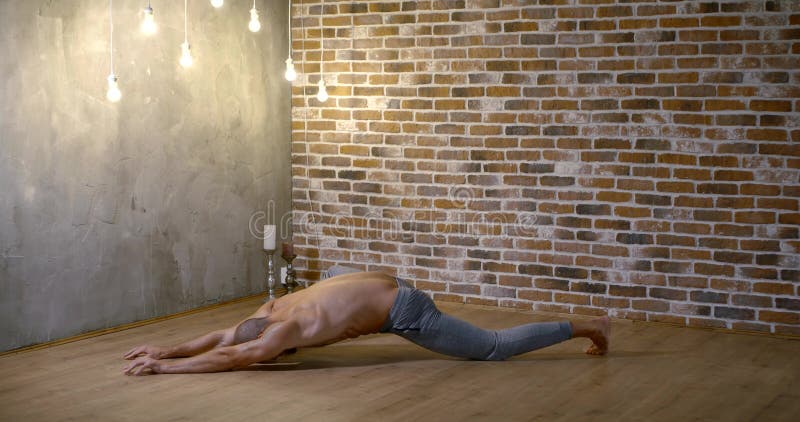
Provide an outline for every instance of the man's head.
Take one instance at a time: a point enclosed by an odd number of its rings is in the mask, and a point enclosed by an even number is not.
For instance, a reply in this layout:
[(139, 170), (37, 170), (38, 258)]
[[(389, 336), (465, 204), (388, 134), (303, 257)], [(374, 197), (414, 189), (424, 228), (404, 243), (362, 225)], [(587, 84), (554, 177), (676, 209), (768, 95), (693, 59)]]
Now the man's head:
[(257, 338), (261, 337), (271, 323), (268, 317), (264, 317), (260, 318), (251, 318), (239, 324), (236, 328), (234, 335), (233, 344), (239, 344), (254, 340)]
[[(246, 320), (237, 326), (234, 335), (234, 344), (238, 344), (248, 342), (264, 336), (272, 323), (267, 316), (262, 318), (254, 318)], [(282, 351), (278, 357), (286, 355), (296, 354), (297, 348), (292, 348)]]

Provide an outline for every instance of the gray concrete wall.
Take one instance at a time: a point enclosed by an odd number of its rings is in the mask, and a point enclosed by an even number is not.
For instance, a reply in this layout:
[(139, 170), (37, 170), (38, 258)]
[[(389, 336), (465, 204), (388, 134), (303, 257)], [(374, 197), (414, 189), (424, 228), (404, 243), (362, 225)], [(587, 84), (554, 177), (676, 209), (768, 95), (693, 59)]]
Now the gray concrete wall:
[(240, 297), (264, 290), (260, 240), (252, 235), (248, 225), (254, 213), (265, 212), (274, 200), (274, 215), (288, 214), (290, 205), (290, 112), (289, 85), (283, 78), (283, 61), (287, 54), (287, 1), (258, 1), (264, 29), (256, 35), (247, 30), (249, 2), (227, 1), (223, 10), (214, 10), (206, 0), (190, 1), (190, 38), (196, 63), (188, 72), (177, 65), (183, 36), (183, 2), (153, 0), (160, 32), (150, 39), (139, 33), (140, 11), (147, 1), (115, 1), (115, 65), (124, 97), (115, 105), (105, 99), (109, 62), (107, 1), (50, 0), (22, 1), (0, 0), (0, 350), (6, 350)]

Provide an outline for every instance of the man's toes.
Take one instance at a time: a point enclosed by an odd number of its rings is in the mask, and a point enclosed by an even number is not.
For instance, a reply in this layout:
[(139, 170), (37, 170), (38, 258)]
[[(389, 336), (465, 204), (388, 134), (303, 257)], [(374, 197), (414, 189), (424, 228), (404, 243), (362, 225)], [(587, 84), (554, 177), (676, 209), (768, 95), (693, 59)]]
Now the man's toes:
[(606, 352), (606, 350), (601, 348), (594, 344), (592, 344), (586, 351), (587, 354), (594, 355), (604, 355)]

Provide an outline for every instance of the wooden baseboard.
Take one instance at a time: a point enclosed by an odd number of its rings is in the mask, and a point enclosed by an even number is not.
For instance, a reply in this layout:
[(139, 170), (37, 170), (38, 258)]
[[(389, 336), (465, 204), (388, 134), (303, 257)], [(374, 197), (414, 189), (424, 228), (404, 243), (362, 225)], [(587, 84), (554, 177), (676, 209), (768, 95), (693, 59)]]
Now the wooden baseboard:
[(65, 338), (6, 351), (0, 353), (0, 357), (52, 347), (73, 342), (103, 335), (122, 331), (151, 324), (163, 321), (182, 317), (246, 301), (265, 296), (266, 292), (257, 294), (215, 304), (192, 309), (177, 313), (134, 322), (104, 329), (96, 330), (81, 334)]

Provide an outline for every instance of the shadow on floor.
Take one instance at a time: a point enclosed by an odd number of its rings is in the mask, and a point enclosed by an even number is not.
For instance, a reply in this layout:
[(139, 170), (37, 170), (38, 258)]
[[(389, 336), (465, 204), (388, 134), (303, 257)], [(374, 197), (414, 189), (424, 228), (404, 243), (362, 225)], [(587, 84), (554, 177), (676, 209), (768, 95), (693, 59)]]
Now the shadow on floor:
[[(245, 371), (285, 371), (312, 370), (330, 368), (381, 366), (407, 362), (431, 361), (435, 360), (473, 362), (477, 365), (488, 363), (480, 361), (473, 361), (451, 357), (427, 351), (414, 346), (382, 345), (339, 345), (333, 347), (301, 349), (298, 353), (289, 356), (283, 357), (275, 361), (256, 364), (238, 370)], [(504, 362), (518, 364), (541, 361), (576, 361), (610, 359), (645, 358), (652, 358), (685, 354), (681, 350), (663, 351), (613, 351), (605, 356), (592, 356), (581, 353), (536, 353), (516, 357)]]

